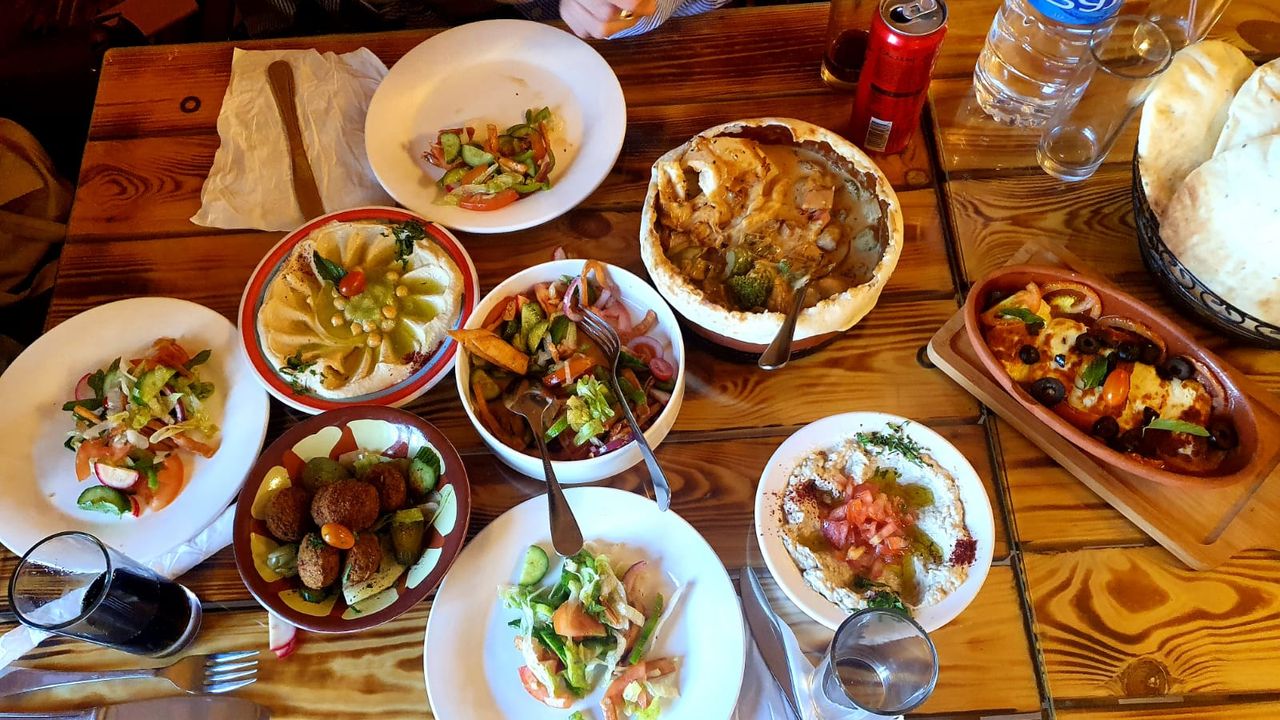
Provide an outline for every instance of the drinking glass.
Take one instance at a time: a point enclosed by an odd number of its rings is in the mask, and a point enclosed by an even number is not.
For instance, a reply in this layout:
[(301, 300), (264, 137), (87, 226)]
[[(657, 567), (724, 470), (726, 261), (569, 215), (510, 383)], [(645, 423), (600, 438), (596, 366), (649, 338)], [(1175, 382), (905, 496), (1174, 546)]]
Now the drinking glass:
[(1090, 177), (1099, 167), (1127, 123), (1146, 98), (1153, 82), (1170, 64), (1172, 53), (1170, 41), (1157, 24), (1140, 16), (1119, 16), (1108, 31), (1095, 31), (1089, 42), (1089, 57), (1081, 66), (1066, 97), (1076, 97), (1075, 102), (1061, 104), (1050, 118), (1040, 138), (1037, 155), (1040, 166), (1049, 174), (1066, 181), (1078, 181)]
[(832, 0), (830, 4), (828, 26), (821, 69), (821, 77), (827, 85), (835, 89), (852, 92), (856, 89), (865, 57), (872, 22), (880, 7), (879, 0)]
[(199, 599), (188, 589), (149, 570), (84, 532), (64, 532), (42, 539), (23, 556), (9, 583), (9, 602), (20, 622), (35, 629), (80, 639), (139, 655), (162, 657), (180, 652), (197, 635), (202, 615)]
[(1175, 52), (1204, 38), (1213, 26), (1220, 18), (1231, 0), (1155, 0), (1149, 7), (1147, 17), (1160, 27), (1169, 38), (1172, 48)]
[(850, 615), (839, 627), (821, 663), (813, 674), (811, 693), (818, 717), (848, 719), (894, 717), (910, 711), (922, 704), (932, 693), (939, 676), (938, 656), (931, 639), (915, 621), (894, 610), (866, 609)]

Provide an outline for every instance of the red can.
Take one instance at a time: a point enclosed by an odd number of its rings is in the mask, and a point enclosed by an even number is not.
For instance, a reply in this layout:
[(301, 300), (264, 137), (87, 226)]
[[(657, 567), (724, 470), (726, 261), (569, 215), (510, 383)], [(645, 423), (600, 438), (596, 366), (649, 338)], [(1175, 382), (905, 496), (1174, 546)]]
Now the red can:
[(944, 0), (883, 0), (879, 12), (873, 20), (866, 58), (855, 98), (851, 139), (870, 152), (897, 153), (905, 147), (918, 124), (932, 74), (946, 30), (947, 9)]

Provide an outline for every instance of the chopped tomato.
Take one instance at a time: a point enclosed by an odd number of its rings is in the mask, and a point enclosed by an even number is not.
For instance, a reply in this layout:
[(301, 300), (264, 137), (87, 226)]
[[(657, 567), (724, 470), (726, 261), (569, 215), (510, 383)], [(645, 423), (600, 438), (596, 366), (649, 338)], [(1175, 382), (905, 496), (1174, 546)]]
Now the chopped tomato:
[(152, 491), (146, 482), (139, 483), (138, 488), (146, 488), (149, 496), (145, 503), (150, 511), (159, 511), (168, 505), (178, 496), (185, 484), (185, 474), (183, 462), (177, 455), (170, 455), (157, 470), (157, 487)]
[(601, 706), (605, 720), (617, 720), (620, 716), (620, 712), (624, 704), (623, 694), (627, 686), (634, 682), (657, 678), (670, 674), (676, 670), (675, 662), (669, 658), (660, 658), (652, 660), (643, 661), (624, 670), (608, 687), (601, 701)]
[(82, 441), (77, 451), (75, 467), (78, 480), (85, 481), (93, 475), (92, 465), (99, 461), (104, 461), (110, 464), (118, 464), (128, 455), (129, 447), (125, 446), (113, 446), (107, 440), (99, 438)]
[(1102, 394), (1102, 399), (1109, 410), (1119, 410), (1124, 408), (1130, 391), (1132, 372), (1132, 364), (1118, 365), (1111, 371), (1103, 385)]
[(462, 197), (458, 204), (460, 208), (479, 211), (490, 211), (499, 209), (511, 204), (519, 198), (519, 194), (516, 190), (509, 188), (492, 195), (475, 194)]
[(345, 297), (354, 297), (364, 291), (366, 284), (366, 280), (364, 272), (360, 268), (356, 268), (349, 271), (344, 275), (339, 283), (338, 288), (339, 292)]
[(559, 635), (571, 638), (592, 637), (603, 637), (607, 635), (607, 631), (601, 622), (587, 613), (578, 602), (565, 602), (556, 609), (552, 616), (552, 623), (555, 632)]
[(848, 536), (850, 528), (849, 523), (838, 520), (828, 519), (822, 522), (821, 528), (823, 536), (833, 547), (840, 549), (844, 548), (848, 546)]
[(488, 165), (481, 165), (470, 169), (470, 170), (463, 174), (459, 180), (459, 185), (466, 185), (472, 183), (488, 171)]
[(845, 559), (854, 569), (876, 579), (886, 563), (897, 562), (905, 553), (910, 545), (904, 533), (914, 523), (915, 517), (906, 509), (904, 500), (884, 493), (874, 482), (864, 482), (850, 488), (847, 502), (832, 509), (822, 522), (821, 529), (823, 536), (834, 549), (845, 552)]
[(532, 670), (522, 665), (518, 670), (521, 682), (528, 694), (540, 702), (550, 707), (560, 709), (568, 709), (572, 704), (574, 699), (566, 693), (558, 692), (553, 695), (548, 693), (546, 689), (537, 679)]

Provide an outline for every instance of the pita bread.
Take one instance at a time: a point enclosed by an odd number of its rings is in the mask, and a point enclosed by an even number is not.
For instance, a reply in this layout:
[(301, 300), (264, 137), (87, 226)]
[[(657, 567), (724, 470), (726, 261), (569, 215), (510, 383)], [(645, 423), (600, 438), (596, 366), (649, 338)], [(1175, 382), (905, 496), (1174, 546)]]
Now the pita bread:
[(1239, 309), (1271, 324), (1280, 324), (1280, 243), (1275, 242), (1280, 235), (1280, 135), (1272, 135), (1220, 153), (1190, 174), (1169, 204), (1160, 228), (1162, 238), (1169, 249), (1201, 282)]
[(1228, 115), (1228, 108), (1237, 91), (1255, 69), (1254, 64), (1236, 47), (1221, 41), (1204, 41), (1189, 46), (1178, 52), (1169, 67), (1156, 82), (1143, 108), (1137, 145), (1143, 185), (1150, 205), (1159, 218), (1185, 178), (1194, 170), (1211, 157)]
[(1242, 145), (1251, 140), (1280, 132), (1280, 57), (1258, 68), (1244, 83), (1229, 106), (1227, 120), (1216, 146), (1214, 155)]

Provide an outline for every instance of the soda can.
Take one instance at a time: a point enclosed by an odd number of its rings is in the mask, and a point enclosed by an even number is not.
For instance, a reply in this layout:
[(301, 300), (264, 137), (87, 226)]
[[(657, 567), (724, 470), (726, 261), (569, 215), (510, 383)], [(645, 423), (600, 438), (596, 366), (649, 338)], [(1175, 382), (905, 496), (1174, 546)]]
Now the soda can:
[(947, 8), (944, 0), (883, 0), (872, 24), (865, 63), (860, 78), (854, 104), (851, 139), (867, 151), (884, 153), (897, 153), (905, 147), (918, 124), (933, 71), (946, 30)]

